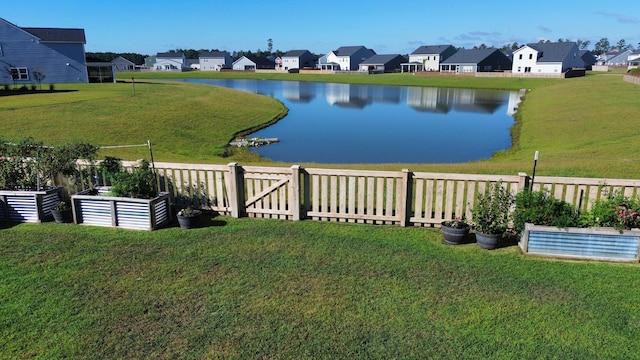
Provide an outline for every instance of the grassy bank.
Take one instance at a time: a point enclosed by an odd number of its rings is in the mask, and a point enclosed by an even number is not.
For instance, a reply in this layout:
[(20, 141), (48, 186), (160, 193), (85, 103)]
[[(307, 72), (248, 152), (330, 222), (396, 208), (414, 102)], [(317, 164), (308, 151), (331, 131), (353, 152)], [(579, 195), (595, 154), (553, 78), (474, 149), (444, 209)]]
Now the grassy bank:
[(637, 265), (543, 260), (520, 256), (514, 246), (487, 252), (472, 244), (453, 247), (442, 244), (438, 230), (330, 223), (281, 221), (216, 217), (209, 227), (187, 231), (174, 227), (153, 232), (128, 231), (51, 223), (18, 225), (0, 230), (0, 358), (216, 358), (235, 359), (258, 358), (410, 358), (475, 359), (584, 358), (628, 359), (640, 352), (640, 280)]
[[(0, 103), (0, 115), (3, 120), (3, 138), (32, 136), (38, 140), (53, 145), (71, 141), (84, 141), (103, 146), (143, 144), (151, 140), (156, 161), (194, 162), (221, 161), (227, 143), (241, 130), (260, 126), (271, 120), (278, 119), (286, 114), (286, 107), (274, 99), (227, 89), (178, 83), (147, 82), (137, 82), (134, 89), (131, 83), (66, 85), (55, 86), (60, 90), (78, 90), (51, 94), (20, 95), (3, 97)], [(102, 153), (127, 159), (149, 158), (148, 150), (143, 148), (111, 149)]]
[[(513, 131), (513, 148), (496, 154), (490, 159), (462, 164), (429, 164), (329, 165), (333, 167), (391, 170), (406, 168), (417, 171), (511, 174), (531, 171), (534, 151), (540, 151), (537, 174), (546, 175), (621, 178), (640, 178), (640, 148), (632, 145), (640, 141), (640, 131), (636, 130), (635, 118), (640, 110), (640, 87), (622, 81), (622, 75), (589, 73), (586, 77), (570, 79), (541, 79), (450, 77), (424, 77), (405, 74), (392, 74), (372, 76), (348, 75), (255, 74), (246, 73), (190, 72), (186, 73), (122, 73), (120, 78), (129, 82), (133, 75), (137, 82), (134, 96), (131, 83), (63, 86), (81, 91), (70, 93), (3, 97), (0, 110), (6, 129), (5, 136), (32, 136), (49, 143), (81, 139), (102, 145), (137, 144), (152, 140), (156, 159), (164, 161), (225, 163), (237, 160), (244, 164), (271, 163), (246, 151), (238, 153), (229, 158), (223, 157), (225, 144), (238, 132), (272, 121), (285, 113), (280, 103), (271, 99), (202, 85), (155, 82), (177, 77), (248, 77), (262, 79), (278, 79), (402, 85), (508, 89), (530, 89), (519, 111)], [(109, 150), (110, 155), (133, 159), (149, 156), (144, 148), (121, 150)], [(301, 164), (305, 166), (328, 166), (323, 164)]]

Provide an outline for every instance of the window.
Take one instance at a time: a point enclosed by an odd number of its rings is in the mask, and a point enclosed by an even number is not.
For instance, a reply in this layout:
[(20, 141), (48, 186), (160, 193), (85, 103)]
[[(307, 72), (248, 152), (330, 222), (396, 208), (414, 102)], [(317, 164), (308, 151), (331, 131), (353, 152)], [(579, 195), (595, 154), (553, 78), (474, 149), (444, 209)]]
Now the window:
[(29, 70), (25, 67), (12, 67), (10, 69), (13, 80), (29, 80), (28, 71)]
[(523, 57), (522, 54), (519, 54), (519, 60), (522, 60)]
[(533, 58), (533, 54), (529, 54), (529, 59), (531, 60)]

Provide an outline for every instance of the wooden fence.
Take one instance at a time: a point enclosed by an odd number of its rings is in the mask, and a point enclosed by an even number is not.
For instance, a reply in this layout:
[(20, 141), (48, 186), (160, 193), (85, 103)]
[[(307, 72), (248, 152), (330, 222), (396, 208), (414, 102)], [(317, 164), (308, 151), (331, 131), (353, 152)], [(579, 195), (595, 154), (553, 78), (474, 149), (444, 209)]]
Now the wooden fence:
[[(471, 209), (477, 194), (484, 191), (488, 184), (500, 182), (514, 195), (530, 185), (531, 178), (525, 173), (514, 175), (491, 175), (413, 172), (406, 169), (399, 171), (371, 171), (307, 168), (297, 165), (290, 167), (273, 167), (241, 166), (236, 163), (225, 165), (154, 163), (159, 191), (169, 192), (174, 207), (181, 208), (188, 206), (209, 210), (235, 217), (253, 217), (285, 219), (295, 221), (304, 219), (404, 226), (438, 226), (442, 221), (458, 217), (471, 219)], [(582, 209), (589, 209), (593, 201), (605, 195), (607, 191), (618, 190), (629, 196), (640, 194), (640, 180), (580, 178), (550, 177), (536, 176), (533, 190), (547, 189), (553, 197), (566, 201)], [(83, 175), (64, 184), (71, 194), (99, 184), (99, 177), (93, 164), (83, 163), (79, 165)], [(124, 166), (129, 169), (135, 166), (135, 162), (123, 162)]]

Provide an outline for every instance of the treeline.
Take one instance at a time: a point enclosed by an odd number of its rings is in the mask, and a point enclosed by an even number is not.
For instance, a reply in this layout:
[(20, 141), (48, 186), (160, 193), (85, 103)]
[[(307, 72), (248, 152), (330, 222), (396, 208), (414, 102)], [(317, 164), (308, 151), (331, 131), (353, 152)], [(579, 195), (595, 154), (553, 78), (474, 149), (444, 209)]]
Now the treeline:
[(110, 62), (116, 58), (120, 56), (138, 65), (144, 64), (144, 60), (148, 55), (139, 54), (135, 53), (125, 53), (103, 52), (87, 52), (86, 57), (106, 62)]

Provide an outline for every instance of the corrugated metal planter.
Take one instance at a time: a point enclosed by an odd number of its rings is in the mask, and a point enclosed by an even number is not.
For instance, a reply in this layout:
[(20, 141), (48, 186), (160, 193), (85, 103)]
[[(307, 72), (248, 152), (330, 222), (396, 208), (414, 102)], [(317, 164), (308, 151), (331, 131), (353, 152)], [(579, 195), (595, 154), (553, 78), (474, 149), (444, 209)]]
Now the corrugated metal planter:
[(640, 230), (632, 230), (620, 232), (611, 228), (574, 228), (560, 229), (556, 227), (526, 224), (519, 245), (524, 253), (553, 257), (596, 260), (637, 262), (639, 258)]
[(97, 195), (93, 195), (91, 190), (81, 192), (71, 197), (74, 221), (78, 224), (141, 230), (154, 230), (170, 221), (171, 217), (171, 210), (169, 193), (162, 193), (153, 199), (142, 199), (105, 196), (99, 194), (105, 194), (109, 191), (109, 187), (99, 187)]
[(0, 190), (0, 220), (5, 221), (26, 222), (39, 223), (51, 218), (51, 210), (60, 200), (61, 188), (52, 188), (52, 189), (37, 191), (14, 191)]

